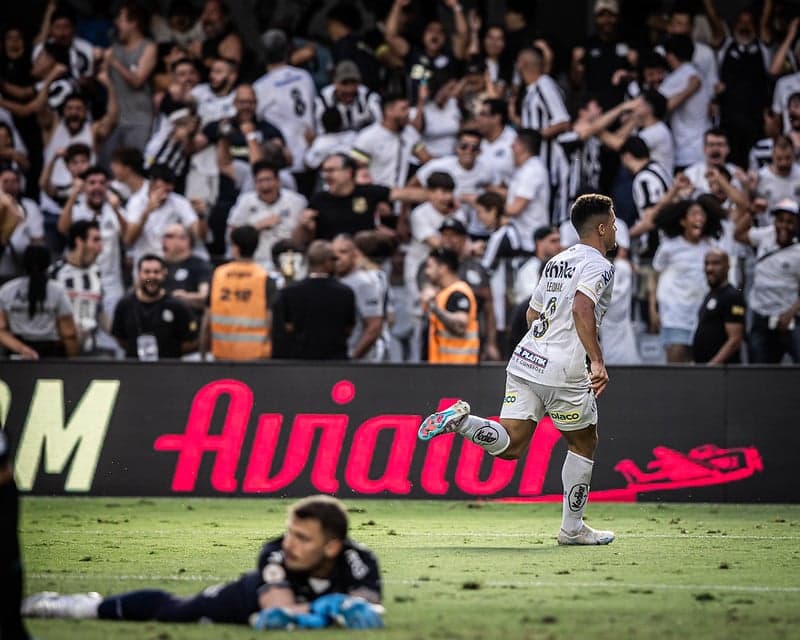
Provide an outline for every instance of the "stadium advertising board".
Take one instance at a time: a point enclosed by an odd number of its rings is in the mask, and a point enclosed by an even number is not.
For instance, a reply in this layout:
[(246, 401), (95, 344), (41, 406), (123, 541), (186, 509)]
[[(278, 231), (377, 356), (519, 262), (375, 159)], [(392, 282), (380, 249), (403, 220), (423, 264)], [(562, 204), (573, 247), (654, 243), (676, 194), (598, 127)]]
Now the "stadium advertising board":
[[(560, 501), (560, 473), (565, 447), (549, 419), (541, 421), (525, 459), (515, 462), (493, 459), (472, 443), (448, 434), (425, 444), (415, 438), (421, 417), (462, 397), (469, 400), (476, 414), (494, 416), (503, 400), (504, 371), (498, 366), (471, 368), (271, 364), (262, 366), (113, 363), (9, 363), (0, 368), (0, 418), (16, 446), (15, 473), (21, 490), (37, 494), (180, 496), (268, 495), (292, 498), (320, 491), (341, 496)], [(612, 370), (609, 389), (599, 403), (601, 442), (593, 475), (592, 500), (682, 500), (794, 501), (790, 457), (800, 443), (795, 426), (800, 415), (794, 390), (798, 369), (629, 368)]]

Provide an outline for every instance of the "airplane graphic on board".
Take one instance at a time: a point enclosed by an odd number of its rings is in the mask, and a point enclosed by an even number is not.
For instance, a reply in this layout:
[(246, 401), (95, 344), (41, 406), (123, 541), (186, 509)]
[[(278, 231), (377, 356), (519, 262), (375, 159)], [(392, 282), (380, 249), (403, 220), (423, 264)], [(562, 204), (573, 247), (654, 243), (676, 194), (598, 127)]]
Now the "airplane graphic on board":
[[(704, 444), (693, 448), (686, 453), (664, 446), (657, 446), (652, 450), (654, 458), (643, 469), (632, 459), (622, 459), (613, 468), (624, 476), (627, 484), (624, 488), (595, 491), (591, 494), (592, 501), (635, 501), (638, 494), (644, 492), (665, 491), (730, 483), (743, 480), (763, 470), (762, 458), (756, 447), (742, 447), (722, 448), (712, 444)], [(540, 502), (561, 501), (561, 494), (500, 498), (500, 502)]]

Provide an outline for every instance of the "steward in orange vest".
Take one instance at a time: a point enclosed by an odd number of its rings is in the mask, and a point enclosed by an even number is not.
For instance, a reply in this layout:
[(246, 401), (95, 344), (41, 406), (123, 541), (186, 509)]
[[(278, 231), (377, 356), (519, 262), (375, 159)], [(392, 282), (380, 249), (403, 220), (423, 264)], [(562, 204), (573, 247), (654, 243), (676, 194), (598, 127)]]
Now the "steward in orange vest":
[(258, 232), (250, 225), (235, 228), (231, 234), (233, 261), (216, 268), (212, 279), (208, 322), (210, 326), (211, 352), (216, 360), (250, 360), (265, 359), (271, 357), (271, 341), (270, 337), (271, 319), (267, 290), (268, 284), (268, 274), (264, 268), (251, 260), (258, 244)]
[(441, 248), (432, 250), (427, 260), (425, 271), (426, 277), (440, 291), (426, 290), (421, 295), (421, 300), (429, 315), (428, 353), (428, 361), (432, 363), (449, 364), (478, 364), (480, 347), (477, 303), (470, 286), (458, 277), (458, 255), (452, 250)]

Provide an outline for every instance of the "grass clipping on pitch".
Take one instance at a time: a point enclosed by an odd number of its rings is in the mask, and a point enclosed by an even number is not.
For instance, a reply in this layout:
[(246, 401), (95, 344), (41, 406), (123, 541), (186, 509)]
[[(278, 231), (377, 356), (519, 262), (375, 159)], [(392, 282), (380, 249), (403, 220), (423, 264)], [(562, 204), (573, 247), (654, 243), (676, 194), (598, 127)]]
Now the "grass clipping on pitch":
[[(560, 522), (560, 505), (507, 505), (491, 503), (350, 500), (351, 537), (370, 546), (379, 556), (384, 576), (385, 630), (359, 633), (358, 638), (406, 639), (629, 638), (796, 638), (800, 624), (800, 505), (766, 505), (590, 504), (586, 520), (594, 526), (616, 530), (618, 538), (610, 547), (558, 547), (554, 541)], [(262, 542), (283, 532), (287, 501), (268, 499), (61, 499), (27, 498), (23, 500), (21, 528), (27, 592), (50, 590), (65, 592), (98, 591), (105, 595), (141, 588), (161, 588), (188, 595), (252, 569)], [(86, 640), (142, 638), (243, 639), (262, 635), (244, 627), (56, 620), (31, 620), (28, 626), (37, 637)], [(316, 637), (351, 637), (348, 631), (307, 632)], [(291, 635), (269, 632), (272, 639)]]

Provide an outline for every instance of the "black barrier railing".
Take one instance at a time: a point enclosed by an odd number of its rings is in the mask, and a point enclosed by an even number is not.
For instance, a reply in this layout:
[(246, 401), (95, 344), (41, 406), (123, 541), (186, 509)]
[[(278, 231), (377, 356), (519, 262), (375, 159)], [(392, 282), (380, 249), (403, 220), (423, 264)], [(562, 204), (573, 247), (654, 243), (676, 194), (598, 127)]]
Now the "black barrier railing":
[[(103, 362), (4, 363), (0, 368), (0, 417), (16, 446), (15, 473), (20, 489), (36, 494), (241, 496), (258, 494), (293, 497), (315, 492), (352, 496), (560, 501), (560, 469), (565, 451), (558, 433), (546, 417), (537, 428), (527, 456), (518, 462), (495, 460), (473, 444), (448, 434), (425, 444), (415, 438), (421, 417), (462, 397), (470, 401), (476, 414), (496, 416), (503, 396), (504, 374), (501, 366), (456, 367), (275, 363), (271, 366), (233, 364), (123, 363)], [(611, 369), (611, 384), (599, 403), (601, 440), (591, 488), (594, 500), (798, 501), (791, 468), (800, 440), (799, 368), (637, 367)]]

